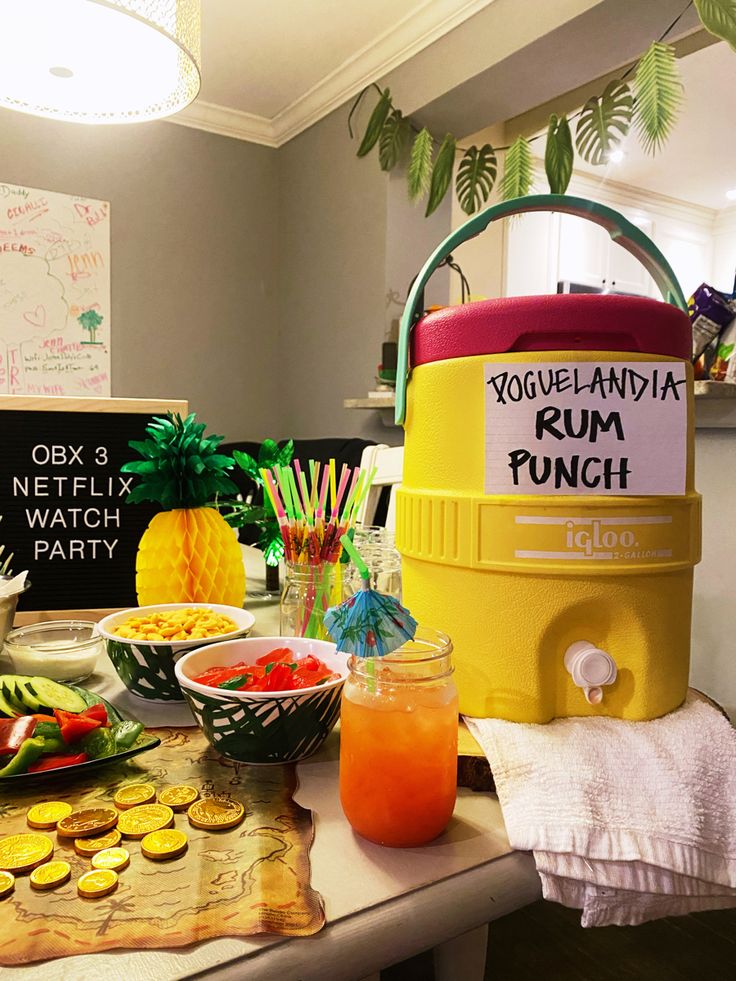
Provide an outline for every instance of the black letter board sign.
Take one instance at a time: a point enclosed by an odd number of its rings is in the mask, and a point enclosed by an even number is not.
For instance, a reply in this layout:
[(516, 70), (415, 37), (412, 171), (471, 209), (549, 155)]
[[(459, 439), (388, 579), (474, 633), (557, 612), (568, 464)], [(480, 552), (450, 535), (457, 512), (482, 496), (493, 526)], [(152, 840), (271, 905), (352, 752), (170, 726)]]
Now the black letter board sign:
[(157, 509), (152, 505), (127, 505), (125, 499), (135, 479), (120, 473), (121, 465), (137, 455), (127, 446), (130, 439), (146, 439), (145, 428), (153, 415), (163, 415), (168, 411), (187, 413), (187, 402), (155, 400), (0, 396), (0, 540), (7, 554), (13, 552), (12, 572), (28, 570), (31, 587), (20, 599), (19, 611), (95, 610), (136, 606), (135, 559), (140, 537)]

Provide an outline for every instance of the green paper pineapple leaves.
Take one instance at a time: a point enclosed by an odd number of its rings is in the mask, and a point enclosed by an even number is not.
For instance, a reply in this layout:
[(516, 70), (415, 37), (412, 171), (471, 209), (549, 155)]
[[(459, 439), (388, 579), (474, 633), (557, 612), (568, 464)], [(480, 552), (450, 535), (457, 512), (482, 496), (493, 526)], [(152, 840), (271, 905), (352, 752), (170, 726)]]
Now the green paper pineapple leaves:
[(184, 419), (178, 414), (169, 413), (164, 417), (155, 417), (145, 430), (149, 438), (143, 441), (130, 441), (128, 445), (144, 458), (124, 464), (121, 468), (121, 472), (134, 474), (140, 479), (126, 499), (129, 503), (156, 502), (165, 510), (180, 508), (195, 508), (205, 506), (219, 494), (237, 494), (238, 488), (226, 474), (234, 465), (233, 457), (216, 452), (224, 437), (215, 435), (205, 436), (206, 424), (197, 422), (194, 412)]

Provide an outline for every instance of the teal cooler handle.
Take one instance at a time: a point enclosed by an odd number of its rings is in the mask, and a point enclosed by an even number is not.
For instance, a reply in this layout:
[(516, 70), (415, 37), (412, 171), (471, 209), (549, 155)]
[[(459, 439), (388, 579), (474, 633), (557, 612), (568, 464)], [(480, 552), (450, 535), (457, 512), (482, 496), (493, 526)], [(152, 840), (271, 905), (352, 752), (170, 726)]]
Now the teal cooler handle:
[(404, 425), (406, 410), (406, 389), (409, 371), (409, 347), (410, 331), (423, 312), (415, 310), (427, 282), (440, 263), (460, 245), (481, 232), (494, 220), (522, 213), (540, 211), (559, 212), (584, 218), (605, 228), (613, 240), (637, 258), (651, 275), (666, 301), (687, 313), (687, 304), (675, 274), (664, 256), (649, 237), (615, 210), (583, 198), (549, 194), (516, 198), (493, 206), (470, 219), (448, 236), (438, 247), (426, 262), (411, 287), (400, 323), (397, 369), (395, 419), (397, 424)]

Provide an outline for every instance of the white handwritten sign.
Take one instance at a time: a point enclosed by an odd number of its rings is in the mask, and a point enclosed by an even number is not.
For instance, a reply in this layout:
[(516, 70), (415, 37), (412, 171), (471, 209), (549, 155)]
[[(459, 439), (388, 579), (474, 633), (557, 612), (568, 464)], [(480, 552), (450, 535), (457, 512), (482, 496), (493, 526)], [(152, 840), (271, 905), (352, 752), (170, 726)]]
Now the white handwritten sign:
[(687, 445), (687, 382), (684, 362), (626, 362), (487, 363), (484, 367), (486, 402), (485, 490), (487, 494), (584, 495), (680, 495), (685, 493)]
[(0, 394), (110, 396), (110, 230), (109, 203), (26, 187), (0, 183)]

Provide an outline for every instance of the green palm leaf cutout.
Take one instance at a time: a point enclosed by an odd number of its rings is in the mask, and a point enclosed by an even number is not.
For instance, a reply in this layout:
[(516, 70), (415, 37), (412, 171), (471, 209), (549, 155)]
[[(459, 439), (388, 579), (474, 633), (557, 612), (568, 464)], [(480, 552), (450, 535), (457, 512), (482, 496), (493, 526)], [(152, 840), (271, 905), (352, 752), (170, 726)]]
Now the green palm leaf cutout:
[(408, 171), (408, 187), (410, 200), (414, 200), (425, 195), (430, 187), (432, 168), (432, 134), (424, 127), (416, 137), (412, 146), (411, 155)]
[(518, 136), (506, 153), (503, 177), (501, 183), (501, 196), (504, 201), (514, 198), (526, 196), (531, 188), (533, 177), (532, 158), (530, 145), (523, 136)]
[(379, 141), (379, 162), (382, 170), (388, 172), (398, 163), (407, 145), (411, 131), (410, 123), (399, 110), (393, 109), (386, 119), (381, 131)]
[(574, 153), (570, 128), (566, 116), (558, 117), (554, 113), (550, 117), (545, 150), (545, 169), (551, 193), (556, 194), (564, 194), (571, 178), (573, 166)]
[(462, 157), (457, 174), (455, 187), (458, 200), (462, 209), (466, 214), (471, 215), (477, 211), (487, 200), (494, 185), (497, 173), (497, 159), (495, 151), (490, 144), (485, 144), (479, 150), (477, 146), (471, 146)]
[(712, 34), (728, 42), (731, 47), (736, 51), (736, 0), (694, 0), (697, 12), (704, 27)]
[(661, 148), (673, 129), (682, 103), (683, 91), (673, 46), (660, 42), (653, 42), (638, 63), (635, 79), (636, 95), (635, 119), (640, 141), (645, 151), (652, 154)]
[(451, 182), (455, 159), (456, 141), (452, 134), (447, 134), (442, 142), (433, 166), (428, 201), (425, 216), (426, 218), (435, 211), (444, 197)]
[(390, 92), (388, 88), (383, 90), (375, 107), (369, 119), (364, 135), (357, 152), (357, 157), (364, 157), (372, 150), (379, 138), (383, 127), (391, 107)]
[(595, 166), (606, 162), (608, 153), (617, 146), (627, 134), (631, 123), (633, 108), (633, 97), (627, 84), (619, 80), (613, 80), (608, 84), (601, 97), (592, 97), (585, 103), (577, 123), (575, 140), (578, 152), (583, 159)]

